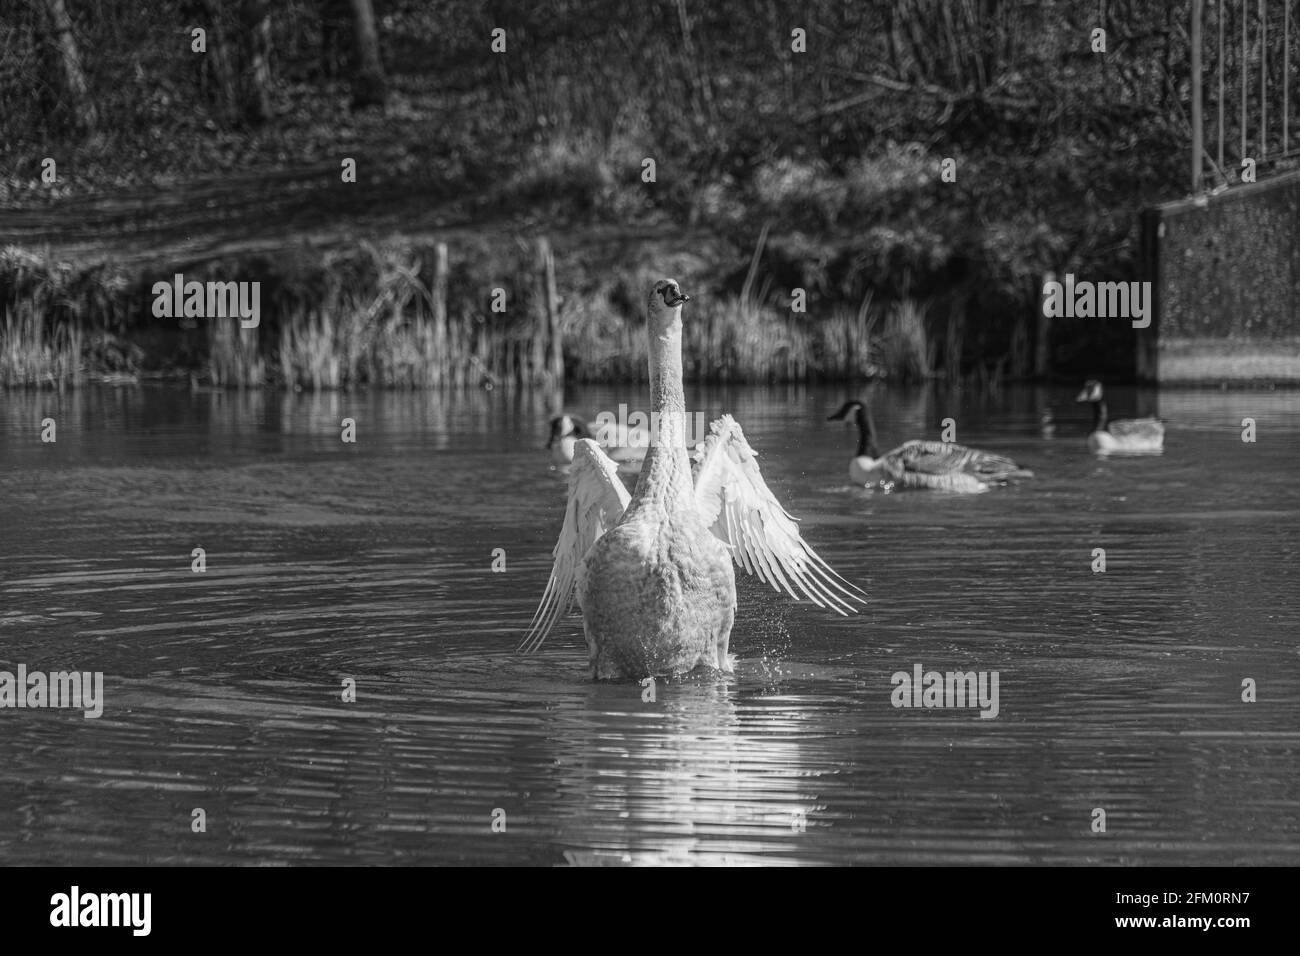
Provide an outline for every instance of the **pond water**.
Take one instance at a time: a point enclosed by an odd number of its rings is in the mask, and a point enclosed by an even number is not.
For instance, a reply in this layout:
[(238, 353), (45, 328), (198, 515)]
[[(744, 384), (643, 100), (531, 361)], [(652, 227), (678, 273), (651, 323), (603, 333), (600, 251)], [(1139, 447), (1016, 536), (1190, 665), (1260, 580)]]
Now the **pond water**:
[[(590, 681), (579, 617), (566, 618), (537, 656), (514, 653), (545, 585), (566, 492), (543, 447), (555, 395), (539, 393), (202, 393), (151, 387), (0, 394), (0, 670), (103, 672), (103, 716), (64, 709), (0, 709), (0, 861), (11, 864), (574, 863), (1300, 863), (1300, 481), (1300, 392), (1113, 391), (1112, 414), (1157, 413), (1169, 420), (1164, 456), (1104, 461), (1086, 454), (1087, 412), (1070, 401), (1077, 387), (977, 391), (868, 389), (884, 448), (913, 437), (939, 438), (941, 419), (954, 418), (958, 442), (1009, 454), (1037, 477), (978, 496), (870, 492), (847, 483), (855, 435), (824, 418), (851, 394), (833, 387), (688, 389), (689, 408), (734, 413), (757, 451), (769, 485), (828, 563), (871, 595), (861, 615), (843, 619), (743, 578), (732, 645), (737, 673), (659, 682), (652, 702), (637, 684)], [(922, 670), (999, 672), (999, 712), (893, 707), (893, 673)], [(571, 389), (566, 408), (586, 415), (644, 402), (644, 387)], [(1055, 403), (1055, 432), (1045, 438), (1039, 414)], [(356, 420), (356, 443), (340, 441), (342, 419)], [(55, 419), (57, 442), (42, 443), (40, 422)], [(1256, 420), (1256, 442), (1241, 441), (1244, 417)], [(193, 549), (204, 548), (206, 571), (192, 571)], [(1241, 700), (1249, 677), (1258, 701)]]

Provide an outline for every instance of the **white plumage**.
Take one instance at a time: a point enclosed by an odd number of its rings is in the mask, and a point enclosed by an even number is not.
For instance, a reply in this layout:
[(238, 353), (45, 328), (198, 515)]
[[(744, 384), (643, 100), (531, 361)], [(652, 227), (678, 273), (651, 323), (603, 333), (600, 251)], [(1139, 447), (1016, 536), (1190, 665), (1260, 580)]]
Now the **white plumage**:
[(648, 309), (651, 393), (657, 428), (634, 494), (629, 496), (618, 477), (617, 466), (592, 439), (576, 440), (564, 523), (553, 553), (554, 563), (548, 584), (521, 649), (537, 650), (575, 597), (582, 610), (593, 676), (633, 678), (687, 672), (702, 664), (730, 671), (728, 644), (736, 608), (734, 563), (788, 594), (846, 615), (866, 596), (842, 579), (803, 541), (796, 524), (776, 500), (762, 478), (754, 452), (729, 414), (712, 423), (710, 434), (693, 457), (687, 455), (681, 363), (681, 304), (689, 300), (672, 280), (661, 280), (652, 288)]

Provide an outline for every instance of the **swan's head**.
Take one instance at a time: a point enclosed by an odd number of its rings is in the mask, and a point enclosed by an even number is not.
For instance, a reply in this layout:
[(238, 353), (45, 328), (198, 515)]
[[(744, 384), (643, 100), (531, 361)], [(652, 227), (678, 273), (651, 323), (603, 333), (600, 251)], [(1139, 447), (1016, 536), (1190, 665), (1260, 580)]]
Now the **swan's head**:
[(1081, 391), (1076, 397), (1075, 402), (1100, 402), (1103, 398), (1103, 392), (1101, 383), (1096, 380), (1088, 380)]
[(676, 280), (672, 279), (660, 279), (652, 288), (648, 301), (647, 312), (649, 324), (652, 332), (662, 332), (680, 320), (680, 311), (683, 303), (689, 301), (691, 297), (682, 292)]
[(551, 448), (555, 442), (572, 435), (576, 438), (586, 438), (591, 436), (585, 421), (575, 416), (561, 415), (552, 418), (550, 422), (550, 434), (546, 448)]

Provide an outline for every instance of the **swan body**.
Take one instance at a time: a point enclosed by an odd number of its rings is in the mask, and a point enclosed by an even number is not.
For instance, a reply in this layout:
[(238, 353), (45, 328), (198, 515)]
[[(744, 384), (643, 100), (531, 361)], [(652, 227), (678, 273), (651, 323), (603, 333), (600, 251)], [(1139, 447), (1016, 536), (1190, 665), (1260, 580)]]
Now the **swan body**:
[(1012, 479), (1032, 477), (1032, 472), (1021, 468), (1009, 458), (952, 443), (923, 440), (908, 441), (882, 456), (876, 449), (874, 424), (867, 406), (862, 401), (850, 400), (829, 417), (829, 421), (851, 421), (857, 425), (859, 433), (858, 449), (849, 466), (850, 479), (856, 484), (884, 486), (888, 488), (943, 490), (960, 493), (977, 493), (987, 490), (991, 484), (1002, 483)]
[(657, 432), (644, 460), (635, 492), (630, 496), (617, 476), (617, 465), (592, 438), (576, 440), (564, 523), (553, 553), (554, 563), (548, 585), (521, 648), (536, 650), (575, 597), (581, 609), (591, 669), (595, 678), (638, 678), (685, 673), (701, 665), (730, 672), (729, 640), (737, 606), (734, 562), (797, 599), (801, 597), (845, 615), (865, 596), (831, 570), (802, 539), (795, 523), (768, 489), (740, 426), (727, 414), (718, 419), (692, 457), (686, 450), (686, 420), (681, 361), (681, 305), (688, 300), (674, 280), (660, 280), (651, 292), (648, 308), (651, 394)]
[(594, 440), (616, 461), (640, 461), (644, 459), (650, 442), (650, 434), (646, 429), (612, 422), (598, 422), (594, 427), (580, 417), (566, 414), (552, 418), (550, 424), (551, 430), (547, 445), (552, 454), (552, 460), (558, 466), (572, 465), (574, 459), (576, 443), (584, 438)]
[(702, 664), (729, 672), (733, 667), (727, 651), (736, 608), (735, 575), (731, 559), (723, 543), (712, 535), (694, 508), (671, 511), (658, 507), (641, 507), (626, 515), (626, 519), (596, 541), (577, 574), (577, 600), (583, 611), (590, 663), (596, 678), (684, 673)]
[(1164, 424), (1157, 418), (1110, 420), (1101, 382), (1089, 380), (1076, 398), (1076, 402), (1092, 404), (1094, 412), (1093, 429), (1086, 440), (1089, 450), (1098, 455), (1123, 454), (1159, 454), (1163, 452)]

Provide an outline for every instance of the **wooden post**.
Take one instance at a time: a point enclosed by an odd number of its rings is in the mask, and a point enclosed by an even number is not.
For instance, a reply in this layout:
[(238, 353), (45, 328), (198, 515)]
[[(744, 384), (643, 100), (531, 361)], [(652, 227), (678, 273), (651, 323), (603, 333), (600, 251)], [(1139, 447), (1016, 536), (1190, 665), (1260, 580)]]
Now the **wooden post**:
[(1247, 73), (1247, 4), (1248, 0), (1241, 0), (1241, 44), (1240, 67), (1240, 158), (1244, 160), (1248, 156), (1247, 129), (1247, 92), (1248, 88)]
[(1146, 209), (1141, 212), (1139, 219), (1140, 228), (1139, 257), (1140, 279), (1151, 283), (1151, 294), (1149, 304), (1151, 312), (1151, 322), (1148, 328), (1137, 331), (1135, 346), (1135, 376), (1139, 382), (1152, 383), (1159, 381), (1159, 332), (1161, 324), (1162, 298), (1161, 252), (1162, 224), (1161, 215), (1158, 209)]
[(1038, 303), (1035, 344), (1034, 367), (1034, 377), (1040, 381), (1046, 379), (1050, 372), (1050, 346), (1052, 319), (1047, 315), (1044, 306), (1043, 290), (1047, 283), (1055, 280), (1055, 273), (1049, 272), (1043, 275), (1040, 286), (1036, 292), (1035, 299)]
[(950, 382), (958, 382), (961, 377), (961, 361), (964, 343), (965, 303), (954, 302), (949, 313), (945, 346), (945, 375)]
[(1017, 311), (1017, 315), (1010, 340), (1010, 366), (1012, 378), (1018, 380), (1025, 378), (1029, 367), (1029, 338), (1026, 315)]
[(447, 363), (452, 350), (448, 349), (447, 300), (448, 276), (448, 253), (446, 243), (435, 244), (433, 276), (431, 291), (432, 331), (432, 353), (435, 364), (430, 378), (433, 385), (450, 384)]
[[(564, 378), (563, 345), (558, 313), (559, 307), (553, 256), (549, 241), (545, 236), (537, 239), (538, 266), (541, 285), (542, 317), (545, 323), (546, 346), (544, 372), (551, 385), (561, 384)], [(538, 368), (539, 373), (544, 368)]]
[(1266, 74), (1267, 52), (1267, 27), (1266, 0), (1259, 0), (1260, 34), (1259, 48), (1260, 52), (1260, 88), (1261, 110), (1260, 133), (1260, 160), (1266, 159), (1267, 154), (1267, 91)]
[(1191, 82), (1192, 170), (1192, 193), (1200, 193), (1202, 186), (1203, 122), (1202, 81), (1202, 30), (1203, 0), (1192, 0), (1191, 21), (1191, 61), (1190, 66)]
[(1226, 182), (1224, 151), (1225, 133), (1225, 82), (1226, 64), (1224, 52), (1226, 9), (1222, 0), (1216, 6), (1216, 17), (1218, 32), (1217, 68), (1218, 76), (1218, 135), (1217, 164), (1221, 182)]

